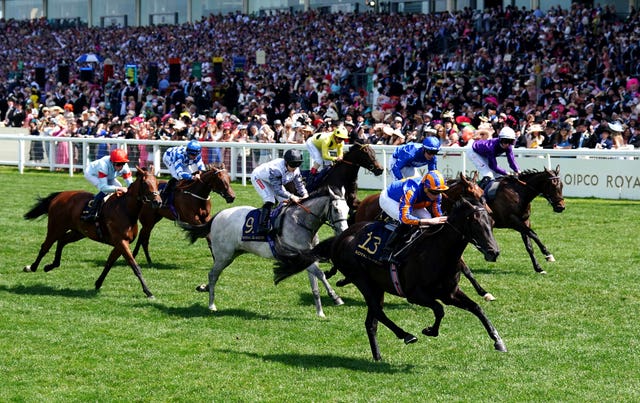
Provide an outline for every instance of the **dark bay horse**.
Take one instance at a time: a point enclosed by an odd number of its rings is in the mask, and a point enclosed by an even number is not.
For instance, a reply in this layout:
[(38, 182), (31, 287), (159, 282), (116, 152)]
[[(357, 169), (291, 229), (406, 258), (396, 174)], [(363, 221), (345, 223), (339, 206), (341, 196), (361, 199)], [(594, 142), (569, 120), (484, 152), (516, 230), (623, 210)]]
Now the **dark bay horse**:
[(350, 147), (348, 151), (344, 153), (343, 159), (331, 167), (327, 169), (326, 173), (321, 173), (322, 177), (315, 183), (308, 183), (307, 188), (310, 192), (324, 185), (344, 187), (347, 203), (352, 211), (357, 209), (359, 202), (357, 195), (358, 188), (357, 183), (359, 168), (363, 167), (371, 172), (376, 176), (381, 175), (385, 170), (377, 160), (375, 152), (371, 146), (367, 144), (356, 143)]
[[(154, 208), (149, 205), (144, 205), (139, 216), (141, 228), (132, 256), (136, 257), (141, 245), (144, 251), (148, 264), (152, 263), (148, 249), (151, 232), (157, 222), (164, 218), (174, 221), (178, 220), (191, 225), (202, 225), (210, 219), (211, 206), (210, 195), (211, 191), (218, 194), (228, 203), (232, 203), (235, 199), (235, 193), (231, 187), (231, 179), (223, 164), (208, 164), (206, 170), (200, 174), (200, 180), (179, 180), (175, 187), (172, 206), (163, 205), (159, 208)], [(159, 185), (166, 184), (166, 181), (160, 181)]]
[[(223, 270), (233, 262), (236, 257), (243, 253), (250, 253), (267, 259), (296, 259), (300, 250), (308, 250), (317, 243), (317, 232), (325, 222), (332, 226), (337, 234), (347, 229), (348, 208), (342, 189), (326, 185), (312, 193), (298, 204), (292, 203), (284, 207), (278, 218), (273, 223), (277, 229), (273, 247), (266, 241), (243, 240), (243, 233), (250, 232), (247, 216), (257, 208), (249, 206), (238, 206), (225, 209), (219, 212), (209, 222), (199, 226), (189, 226), (183, 223), (178, 223), (187, 233), (192, 243), (198, 238), (207, 237), (211, 254), (214, 261), (208, 276), (208, 284), (197, 289), (209, 291), (209, 310), (218, 311), (215, 302), (215, 286)], [(323, 272), (315, 262), (309, 260), (300, 270), (307, 269), (318, 316), (324, 317), (317, 280), (321, 281), (336, 304), (341, 305), (342, 301), (331, 287)]]
[(112, 266), (120, 256), (124, 257), (141, 283), (144, 293), (150, 298), (154, 298), (142, 276), (140, 267), (131, 252), (130, 245), (138, 233), (137, 223), (138, 217), (143, 205), (148, 203), (157, 207), (162, 203), (157, 186), (157, 181), (152, 167), (148, 170), (138, 166), (135, 180), (124, 195), (113, 195), (104, 201), (101, 216), (97, 222), (85, 222), (80, 219), (81, 214), (88, 201), (93, 198), (93, 194), (83, 191), (71, 191), (57, 192), (39, 200), (24, 216), (25, 219), (34, 219), (43, 215), (48, 215), (47, 235), (34, 262), (23, 269), (27, 272), (35, 272), (43, 258), (57, 241), (54, 262), (44, 266), (44, 271), (48, 272), (60, 266), (62, 251), (65, 245), (87, 237), (96, 241), (114, 246), (105, 264), (103, 271), (95, 283), (96, 290), (100, 288)]
[[(365, 326), (374, 360), (381, 360), (377, 337), (378, 320), (407, 344), (416, 342), (417, 338), (396, 325), (383, 311), (384, 293), (406, 298), (408, 302), (430, 308), (436, 317), (434, 323), (421, 331), (425, 336), (438, 336), (440, 324), (444, 316), (444, 309), (442, 303), (455, 306), (470, 312), (479, 318), (494, 343), (495, 350), (506, 351), (505, 345), (498, 333), (479, 305), (465, 295), (458, 285), (460, 276), (460, 259), (468, 243), (472, 243), (483, 253), (486, 260), (495, 261), (499, 253), (498, 245), (493, 235), (491, 218), (481, 199), (462, 197), (451, 209), (446, 223), (426, 230), (419, 229), (420, 233), (407, 254), (405, 262), (397, 267), (373, 258), (380, 241), (375, 235), (376, 228), (384, 224), (380, 222), (357, 222), (341, 234), (323, 241), (310, 252), (301, 253), (308, 259), (330, 258), (334, 266), (328, 274), (340, 271), (348, 281), (355, 285), (364, 297), (367, 307)], [(275, 280), (279, 281), (297, 272), (299, 268), (282, 264), (275, 268)]]
[(495, 228), (510, 228), (519, 232), (536, 272), (546, 274), (535, 258), (531, 242), (533, 239), (548, 262), (554, 262), (555, 258), (541, 241), (535, 231), (532, 230), (530, 223), (531, 203), (537, 196), (542, 195), (550, 204), (556, 214), (565, 211), (565, 204), (562, 191), (563, 186), (560, 176), (560, 169), (559, 164), (555, 170), (550, 170), (545, 167), (543, 171), (528, 170), (520, 173), (516, 176), (507, 176), (497, 179), (499, 183), (494, 196), (489, 192), (487, 196), (487, 203), (491, 207)]

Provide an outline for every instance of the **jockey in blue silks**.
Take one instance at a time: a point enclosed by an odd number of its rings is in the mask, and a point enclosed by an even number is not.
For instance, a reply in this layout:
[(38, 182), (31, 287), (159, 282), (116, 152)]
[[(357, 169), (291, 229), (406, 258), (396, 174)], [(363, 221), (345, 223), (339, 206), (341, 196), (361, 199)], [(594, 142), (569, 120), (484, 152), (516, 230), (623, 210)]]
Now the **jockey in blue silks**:
[(413, 177), (392, 182), (380, 195), (379, 202), (380, 206), (391, 218), (399, 220), (400, 224), (389, 237), (382, 254), (381, 260), (396, 263), (397, 256), (393, 253), (398, 240), (406, 234), (412, 226), (429, 225), (437, 225), (445, 222), (447, 217), (443, 216), (441, 208), (442, 194), (448, 187), (445, 180), (439, 171), (434, 170), (428, 172), (423, 178)]
[(440, 149), (440, 142), (436, 137), (430, 136), (423, 140), (422, 144), (418, 143), (408, 143), (400, 146), (394, 151), (390, 160), (390, 170), (396, 180), (409, 177), (416, 176), (416, 168), (427, 165), (429, 171), (437, 170), (437, 154)]
[(177, 146), (167, 149), (163, 155), (163, 161), (169, 170), (172, 177), (167, 184), (163, 192), (164, 195), (170, 195), (174, 188), (177, 181), (183, 179), (190, 180), (199, 179), (199, 174), (193, 172), (204, 171), (206, 168), (201, 156), (201, 144), (196, 140), (192, 140), (185, 146)]
[(475, 140), (467, 155), (476, 167), (481, 178), (480, 186), (484, 188), (488, 182), (494, 178), (494, 173), (504, 176), (509, 173), (497, 165), (497, 156), (505, 153), (510, 168), (517, 174), (520, 170), (513, 153), (513, 148), (516, 138), (514, 130), (506, 125), (500, 130), (498, 138), (494, 138), (486, 140)]

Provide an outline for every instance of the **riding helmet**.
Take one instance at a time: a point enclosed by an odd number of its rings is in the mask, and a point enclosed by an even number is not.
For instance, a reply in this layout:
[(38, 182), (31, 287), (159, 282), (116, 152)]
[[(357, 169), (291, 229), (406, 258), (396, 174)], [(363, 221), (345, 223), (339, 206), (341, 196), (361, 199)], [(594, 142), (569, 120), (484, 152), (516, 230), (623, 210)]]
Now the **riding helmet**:
[(289, 166), (294, 167), (298, 167), (302, 164), (303, 160), (302, 154), (301, 151), (293, 149), (289, 149), (291, 150), (287, 150), (284, 154), (284, 159)]
[(125, 163), (129, 162), (128, 156), (126, 151), (123, 149), (115, 148), (117, 149), (112, 150), (110, 154), (110, 159), (112, 163)]
[(427, 173), (423, 178), (423, 182), (425, 189), (430, 191), (433, 193), (440, 193), (445, 191), (450, 187), (448, 187), (444, 178), (441, 173), (437, 170), (432, 170)]
[(348, 134), (346, 130), (343, 126), (339, 126), (341, 127), (337, 127), (333, 132), (333, 136), (339, 138), (344, 139), (348, 139)]
[(436, 151), (436, 152), (440, 150), (440, 142), (436, 137), (432, 136), (428, 136), (423, 140), (422, 145), (423, 143), (423, 148), (430, 151)]
[(505, 126), (500, 130), (498, 138), (502, 139), (515, 140), (516, 138), (515, 131), (511, 128), (507, 126)]
[(198, 154), (201, 152), (201, 148), (202, 148), (200, 144), (197, 140), (191, 140), (187, 145), (186, 149), (188, 153), (193, 154)]

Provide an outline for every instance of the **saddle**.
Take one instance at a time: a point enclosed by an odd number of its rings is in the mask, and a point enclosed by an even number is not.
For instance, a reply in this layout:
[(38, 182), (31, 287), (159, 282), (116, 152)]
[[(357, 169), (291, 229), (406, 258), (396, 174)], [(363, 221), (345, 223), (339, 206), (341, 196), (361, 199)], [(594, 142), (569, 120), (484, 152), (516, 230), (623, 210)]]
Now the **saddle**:
[(270, 229), (267, 234), (259, 233), (259, 225), (261, 209), (259, 208), (251, 210), (247, 215), (243, 224), (241, 240), (243, 241), (270, 242), (277, 236), (281, 234), (281, 224), (283, 216), (281, 214), (284, 204), (280, 203), (271, 212), (269, 220), (269, 225)]

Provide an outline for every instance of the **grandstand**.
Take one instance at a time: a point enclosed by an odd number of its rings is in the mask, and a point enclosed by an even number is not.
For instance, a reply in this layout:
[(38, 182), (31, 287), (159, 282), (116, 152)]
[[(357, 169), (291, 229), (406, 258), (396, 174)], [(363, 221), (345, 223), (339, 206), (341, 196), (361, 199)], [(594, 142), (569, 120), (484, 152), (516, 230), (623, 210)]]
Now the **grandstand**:
[[(569, 0), (436, 0), (412, 1), (392, 0), (388, 1), (370, 0), (191, 0), (125, 0), (121, 1), (103, 0), (0, 0), (0, 18), (22, 20), (45, 18), (49, 20), (51, 24), (63, 27), (78, 25), (95, 27), (120, 26), (144, 26), (166, 24), (173, 25), (197, 21), (211, 14), (215, 15), (232, 13), (251, 14), (269, 14), (277, 12), (300, 12), (312, 10), (329, 13), (342, 12), (367, 12), (391, 14), (400, 13), (427, 13), (451, 11), (467, 9), (479, 10), (509, 6), (528, 9), (540, 9), (542, 13), (553, 7), (569, 8), (573, 2)], [(639, 0), (608, 0), (603, 2), (579, 1), (587, 7), (613, 7), (619, 16), (625, 16), (637, 8)]]

